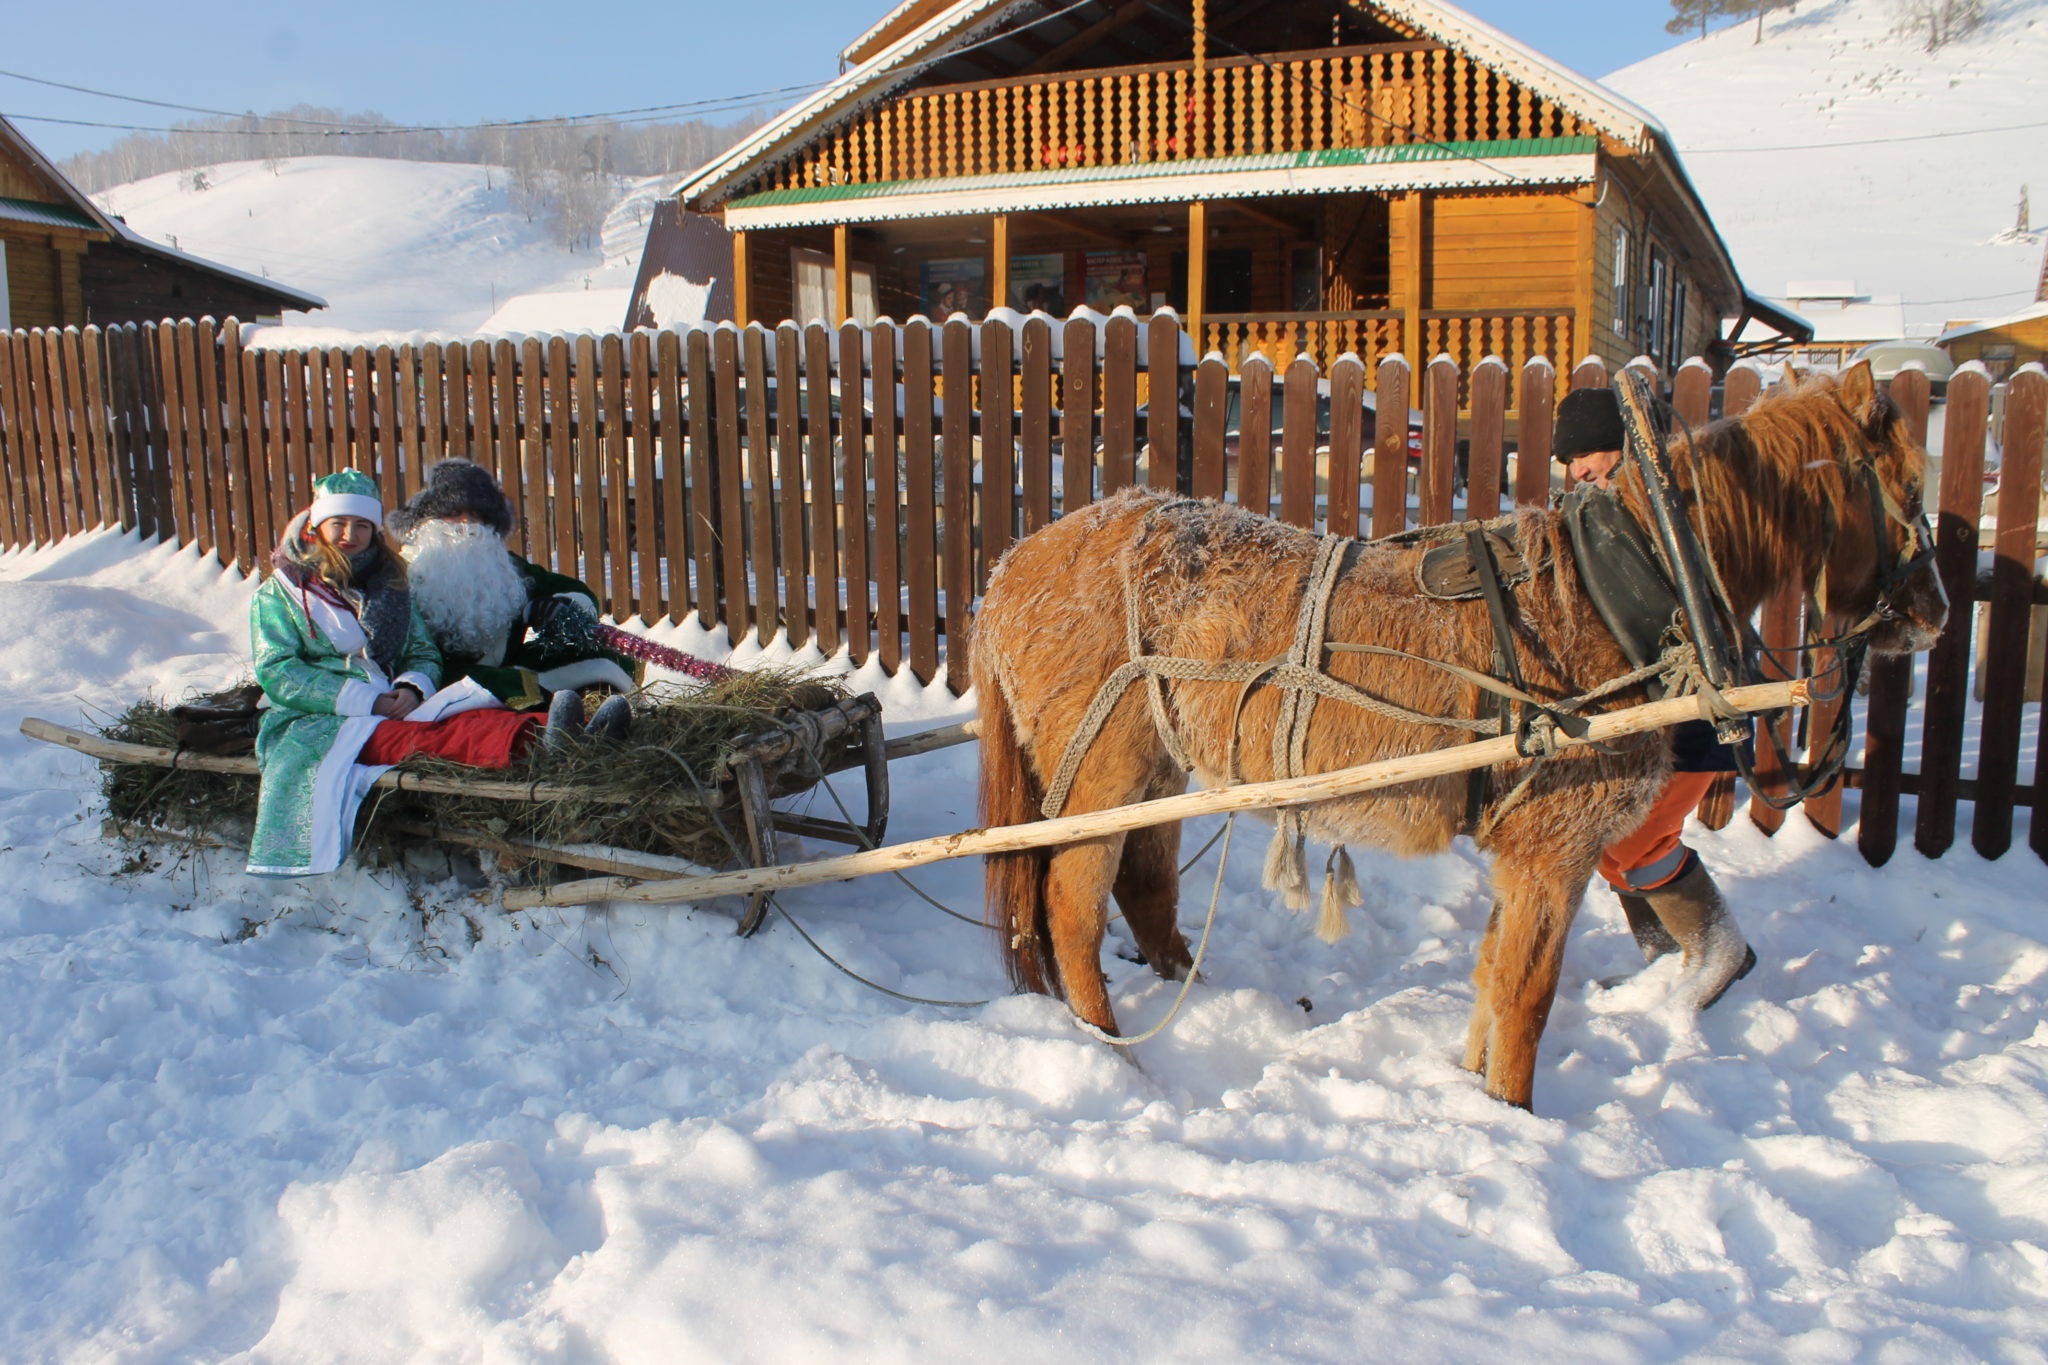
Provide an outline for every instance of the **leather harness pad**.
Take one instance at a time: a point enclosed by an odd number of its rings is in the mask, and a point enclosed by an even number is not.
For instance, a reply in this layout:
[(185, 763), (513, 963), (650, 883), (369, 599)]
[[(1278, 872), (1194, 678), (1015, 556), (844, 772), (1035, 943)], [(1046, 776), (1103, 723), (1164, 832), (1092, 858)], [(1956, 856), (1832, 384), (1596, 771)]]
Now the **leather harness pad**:
[[(1613, 493), (1586, 485), (1565, 496), (1561, 509), (1582, 581), (1596, 610), (1633, 666), (1642, 667), (1660, 658), (1667, 636), (1675, 629), (1682, 612), (1680, 600), (1637, 521)], [(1653, 699), (1663, 696), (1663, 688), (1653, 680), (1650, 689)]]
[[(1480, 598), (1484, 591), (1478, 571), (1472, 562), (1467, 543), (1459, 539), (1424, 552), (1417, 570), (1418, 583), (1425, 595), (1446, 600), (1467, 600)], [(1485, 534), (1492, 547), (1502, 587), (1511, 588), (1531, 578), (1530, 567), (1513, 539), (1497, 531), (1487, 530)]]

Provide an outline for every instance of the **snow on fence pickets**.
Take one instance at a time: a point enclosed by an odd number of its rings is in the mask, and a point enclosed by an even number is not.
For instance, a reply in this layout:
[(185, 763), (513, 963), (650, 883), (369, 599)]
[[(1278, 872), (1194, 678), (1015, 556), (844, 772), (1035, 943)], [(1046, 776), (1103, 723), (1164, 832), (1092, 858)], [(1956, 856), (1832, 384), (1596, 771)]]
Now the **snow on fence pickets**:
[[(460, 454), (491, 467), (521, 510), (514, 548), (592, 583), (617, 619), (689, 615), (738, 639), (751, 629), (935, 679), (1002, 550), (1064, 511), (1134, 483), (1236, 501), (1313, 530), (1375, 536), (1452, 519), (1462, 481), (1466, 516), (1549, 496), (1556, 376), (1549, 361), (1531, 358), (1516, 375), (1492, 357), (1465, 373), (1441, 355), (1417, 378), (1403, 356), (1384, 357), (1374, 374), (1348, 355), (1323, 372), (1305, 355), (1278, 371), (1255, 354), (1234, 373), (1215, 354), (1197, 361), (1177, 318), (1081, 313), (1064, 320), (999, 311), (987, 320), (733, 328), (282, 350), (249, 346), (233, 319), (0, 333), (0, 544), (25, 547), (112, 522), (255, 569), (316, 478), (345, 466), (373, 473), (391, 503), (417, 491), (426, 464)], [(2010, 383), (2004, 465), (1994, 508), (1983, 507), (1990, 377), (1975, 364), (1958, 371), (1947, 392), (1936, 558), (1956, 611), (1927, 661), (1917, 772), (1904, 769), (1915, 684), (1911, 659), (1874, 663), (1865, 708), (1859, 847), (1877, 865), (1896, 850), (1901, 794), (1917, 796), (1915, 846), (1936, 857), (1955, 841), (1958, 802), (1972, 802), (1972, 844), (1989, 858), (2010, 847), (2014, 804), (2035, 805), (2040, 783), (2019, 784), (2029, 613), (2044, 597), (2034, 571), (2048, 374), (2029, 366)], [(1727, 374), (1717, 415), (1710, 368), (1694, 358), (1670, 378), (1671, 404), (1688, 425), (1744, 411), (1763, 389), (1759, 370), (1739, 364)], [(1803, 602), (1789, 593), (1761, 613), (1767, 644), (1801, 640)], [(1891, 389), (1923, 442), (1930, 409), (1926, 377), (1909, 369)], [(1974, 702), (1971, 602), (1988, 602), (1991, 649)], [(1805, 803), (1806, 818), (1832, 835), (1842, 826), (1841, 788)], [(1977, 775), (1961, 776), (1968, 709), (1982, 705)], [(1725, 780), (1700, 808), (1715, 828), (1733, 816), (1733, 783)], [(1980, 522), (1995, 514), (1991, 574), (1979, 579)], [(1590, 359), (1572, 371), (1571, 388), (1607, 384), (1605, 365)], [(2031, 821), (2031, 846), (2048, 858), (2048, 820)], [(1420, 408), (1420, 458), (1410, 460), (1411, 403)], [(1785, 816), (1753, 802), (1751, 819), (1774, 830)], [(1779, 787), (1762, 745), (1759, 781)], [(1163, 374), (1176, 401), (1152, 402)], [(1829, 703), (1808, 724), (1826, 734)]]

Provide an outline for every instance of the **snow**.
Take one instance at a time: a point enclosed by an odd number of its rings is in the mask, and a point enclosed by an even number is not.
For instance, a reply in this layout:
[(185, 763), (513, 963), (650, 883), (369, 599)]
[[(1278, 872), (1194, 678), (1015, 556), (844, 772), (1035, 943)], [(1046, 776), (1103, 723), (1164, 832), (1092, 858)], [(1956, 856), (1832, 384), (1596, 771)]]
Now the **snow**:
[[(1420, 862), (1358, 855), (1369, 906), (1334, 948), (1257, 888), (1261, 828), (1234, 835), (1204, 982), (1134, 1064), (1080, 1033), (1055, 1001), (1009, 995), (985, 930), (947, 918), (887, 876), (789, 893), (786, 910), (851, 970), (909, 996), (990, 1003), (939, 1008), (883, 996), (830, 967), (782, 920), (741, 941), (728, 906), (501, 913), (435, 863), (283, 884), (245, 877), (237, 853), (137, 849), (102, 840), (92, 763), (14, 732), (28, 714), (69, 722), (241, 673), (249, 582), (194, 554), (103, 531), (0, 562), (0, 1046), (1, 1355), (12, 1360), (482, 1361), (1339, 1360), (1459, 1361), (1511, 1349), (1518, 1360), (2039, 1360), (2048, 1341), (2048, 939), (2034, 854), (1984, 862), (1963, 845), (1935, 863), (1906, 848), (1882, 871), (1795, 819), (1774, 839), (1746, 822), (1691, 835), (1737, 908), (1763, 962), (1703, 1017), (1669, 1000), (1670, 968), (1600, 990), (1637, 960), (1611, 895), (1590, 892), (1542, 1051), (1535, 1116), (1495, 1104), (1459, 1066), (1472, 950), (1489, 909), (1471, 848)], [(971, 745), (896, 763), (892, 841), (974, 825)], [(969, 704), (869, 668), (896, 733), (959, 718)], [(1175, 988), (1106, 953), (1117, 1011), (1135, 1031), (1163, 1018)], [(936, 899), (978, 916), (978, 867), (961, 861), (911, 874)], [(725, 654), (723, 635), (668, 621), (648, 631), (693, 653)], [(1183, 921), (1198, 932), (1219, 852), (1189, 876)], [(745, 640), (738, 656), (847, 663)]]
[(2048, 231), (2012, 232), (2023, 186), (2048, 186), (2048, 136), (2040, 99), (2040, 73), (2048, 69), (2048, 0), (1986, 0), (1984, 26), (1929, 55), (1921, 36), (1902, 30), (1897, 0), (1810, 0), (1766, 18), (1762, 44), (1754, 43), (1754, 21), (1736, 23), (1605, 76), (1602, 82), (1649, 109), (1669, 130), (1748, 288), (1767, 297), (1785, 297), (1800, 279), (1853, 279), (1856, 294), (1902, 295), (1908, 333), (1931, 336), (1946, 322), (2006, 313), (2032, 299)]
[(330, 307), (313, 314), (289, 314), (283, 327), (262, 329), (262, 345), (334, 344), (364, 335), (594, 330), (616, 331), (622, 321), (644, 237), (649, 205), (666, 176), (623, 182), (596, 249), (571, 252), (514, 207), (504, 167), (350, 157), (305, 157), (282, 160), (274, 173), (258, 160), (206, 167), (209, 189), (193, 191), (190, 173), (166, 174), (116, 187), (99, 196), (100, 205), (149, 238), (321, 295)]

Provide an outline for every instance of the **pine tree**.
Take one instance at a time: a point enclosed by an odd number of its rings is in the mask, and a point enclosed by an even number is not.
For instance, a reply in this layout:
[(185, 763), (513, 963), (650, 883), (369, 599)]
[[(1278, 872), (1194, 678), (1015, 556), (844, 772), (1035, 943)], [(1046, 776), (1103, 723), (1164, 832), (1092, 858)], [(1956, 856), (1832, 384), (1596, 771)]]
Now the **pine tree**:
[(1682, 33), (1697, 25), (1701, 39), (1707, 35), (1709, 20), (1725, 12), (1728, 0), (1670, 0), (1673, 16), (1666, 23), (1667, 32)]

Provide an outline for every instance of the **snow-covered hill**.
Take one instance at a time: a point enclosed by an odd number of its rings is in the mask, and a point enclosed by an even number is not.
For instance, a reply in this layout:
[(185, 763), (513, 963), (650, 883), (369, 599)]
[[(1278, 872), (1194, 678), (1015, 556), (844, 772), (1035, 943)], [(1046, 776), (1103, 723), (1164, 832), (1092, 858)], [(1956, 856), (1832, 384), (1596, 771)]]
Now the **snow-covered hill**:
[(2032, 186), (2036, 225), (2048, 225), (2048, 105), (2041, 96), (2048, 67), (2048, 0), (1988, 0), (1983, 26), (1929, 54), (1924, 31), (1902, 27), (1899, 0), (1807, 0), (1766, 20), (1760, 45), (1752, 23), (1738, 24), (1608, 75), (1604, 83), (1652, 112), (1669, 128), (1750, 289), (1777, 297), (1795, 280), (1854, 280), (1860, 292), (1902, 296), (1909, 329), (1930, 332), (1944, 320), (2003, 314), (2031, 299), (2041, 262), (2044, 233), (2012, 234), (2021, 187)]
[(478, 165), (341, 157), (308, 157), (283, 161), (275, 172), (256, 160), (207, 167), (207, 189), (193, 190), (191, 172), (161, 175), (108, 190), (99, 201), (143, 234), (252, 273), (264, 273), (327, 298), (331, 307), (319, 313), (288, 315), (288, 336), (311, 339), (339, 332), (448, 332), (615, 328), (623, 318), (651, 199), (673, 176), (623, 181), (597, 250), (569, 251), (513, 206), (505, 170)]

